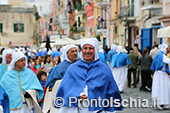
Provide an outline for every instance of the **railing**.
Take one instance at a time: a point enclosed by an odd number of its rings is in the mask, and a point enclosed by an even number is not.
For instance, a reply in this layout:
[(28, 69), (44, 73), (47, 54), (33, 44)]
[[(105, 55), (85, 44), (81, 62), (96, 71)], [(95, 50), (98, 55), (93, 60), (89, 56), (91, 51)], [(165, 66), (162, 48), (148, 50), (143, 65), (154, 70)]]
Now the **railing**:
[(162, 3), (163, 5), (162, 0), (141, 0), (140, 6), (153, 5), (162, 5)]
[(83, 6), (80, 2), (78, 5), (77, 3), (77, 8), (78, 12), (83, 11), (85, 10), (84, 5)]
[(98, 2), (107, 2), (107, 0), (96, 0), (96, 4)]
[(98, 30), (99, 29), (106, 29), (107, 28), (105, 22), (107, 21), (98, 21), (98, 25), (96, 26)]
[(119, 16), (122, 17), (133, 17), (134, 15), (134, 5), (129, 5), (131, 6), (125, 6), (120, 9), (120, 13)]

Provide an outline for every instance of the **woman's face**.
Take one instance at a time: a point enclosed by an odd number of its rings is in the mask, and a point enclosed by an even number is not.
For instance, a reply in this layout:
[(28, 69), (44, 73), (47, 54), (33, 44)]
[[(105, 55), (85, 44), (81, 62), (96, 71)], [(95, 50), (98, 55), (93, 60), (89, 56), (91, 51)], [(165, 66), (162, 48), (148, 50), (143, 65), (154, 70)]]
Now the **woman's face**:
[(41, 56), (38, 56), (38, 60), (41, 60)]
[(47, 57), (46, 61), (49, 62), (50, 62), (50, 57)]
[(36, 61), (36, 65), (39, 65), (40, 63), (38, 59)]
[(47, 77), (44, 73), (41, 77), (41, 81), (46, 81)]

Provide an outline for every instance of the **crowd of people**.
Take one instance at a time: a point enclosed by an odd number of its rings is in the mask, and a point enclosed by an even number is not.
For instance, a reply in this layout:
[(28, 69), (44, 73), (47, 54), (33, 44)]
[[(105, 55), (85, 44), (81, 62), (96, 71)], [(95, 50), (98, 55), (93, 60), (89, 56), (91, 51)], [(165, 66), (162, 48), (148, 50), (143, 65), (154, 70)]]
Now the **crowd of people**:
[[(168, 58), (170, 55), (170, 50), (166, 44), (160, 44), (154, 43), (153, 48), (148, 47), (141, 51), (136, 44), (134, 47), (127, 47), (123, 48), (112, 43), (110, 51), (104, 50), (98, 43), (97, 39), (91, 38), (92, 39), (87, 39), (81, 42), (80, 47), (73, 45), (68, 45), (64, 46), (58, 50), (54, 47), (52, 50), (44, 48), (43, 50), (39, 49), (40, 50), (25, 48), (17, 48), (13, 50), (9, 49), (1, 49), (2, 57), (0, 67), (0, 112), (9, 113), (42, 113), (40, 112), (49, 113), (47, 112), (54, 113), (114, 113), (119, 110), (123, 110), (122, 106), (115, 107), (95, 106), (84, 108), (76, 103), (72, 103), (70, 108), (68, 100), (70, 96), (79, 99), (96, 99), (100, 98), (109, 100), (111, 96), (115, 99), (119, 99), (121, 104), (121, 97), (120, 93), (124, 92), (125, 87), (133, 88), (137, 88), (140, 80), (141, 80), (141, 86), (139, 87), (139, 91), (152, 92), (152, 97), (153, 101), (158, 100), (157, 104), (159, 109), (168, 109), (170, 102), (170, 88), (169, 69), (170, 59)], [(63, 106), (59, 108), (54, 103), (55, 98), (62, 97), (65, 102)]]

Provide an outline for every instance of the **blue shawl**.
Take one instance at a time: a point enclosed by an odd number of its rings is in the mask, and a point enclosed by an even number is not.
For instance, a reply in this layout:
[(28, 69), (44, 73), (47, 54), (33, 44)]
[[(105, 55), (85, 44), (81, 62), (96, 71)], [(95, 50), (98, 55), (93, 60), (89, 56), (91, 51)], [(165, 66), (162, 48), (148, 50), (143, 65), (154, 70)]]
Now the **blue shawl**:
[[(88, 63), (84, 61), (80, 60), (75, 63), (69, 66), (59, 87), (56, 97), (61, 97), (63, 98), (65, 102), (64, 106), (69, 107), (69, 97), (74, 97), (78, 99), (81, 93), (87, 84), (88, 90), (88, 98), (89, 100), (94, 99), (98, 99), (99, 97), (103, 100), (104, 99), (110, 99), (110, 97), (113, 97), (113, 99), (119, 99), (121, 103), (121, 96), (118, 89), (117, 85), (114, 79), (111, 71), (110, 68), (99, 60), (98, 60)], [(95, 107), (93, 103), (93, 106), (88, 108), (91, 111), (99, 110), (108, 111), (123, 110), (122, 106), (118, 107), (103, 107), (105, 106), (99, 107), (100, 106)], [(73, 103), (72, 102), (71, 107), (78, 107), (78, 103)]]

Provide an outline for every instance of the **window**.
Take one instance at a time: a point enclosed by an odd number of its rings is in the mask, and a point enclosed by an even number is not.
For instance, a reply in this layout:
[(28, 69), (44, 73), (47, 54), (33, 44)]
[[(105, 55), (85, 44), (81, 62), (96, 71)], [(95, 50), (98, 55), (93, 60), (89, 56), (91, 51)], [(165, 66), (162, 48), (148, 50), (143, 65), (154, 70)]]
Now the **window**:
[(115, 26), (114, 33), (117, 34), (118, 33), (117, 29), (118, 31), (118, 27), (116, 26)]
[(14, 23), (14, 32), (24, 32), (24, 24), (22, 23)]
[(0, 31), (2, 34), (3, 30), (3, 25), (4, 24), (0, 23)]

